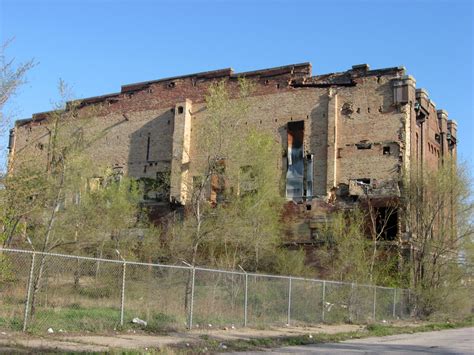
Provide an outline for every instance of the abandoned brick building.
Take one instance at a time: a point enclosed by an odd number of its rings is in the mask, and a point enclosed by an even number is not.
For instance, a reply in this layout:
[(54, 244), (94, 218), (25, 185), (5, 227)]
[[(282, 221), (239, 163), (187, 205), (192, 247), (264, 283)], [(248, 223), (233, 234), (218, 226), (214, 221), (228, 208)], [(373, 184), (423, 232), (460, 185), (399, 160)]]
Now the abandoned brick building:
[[(367, 193), (383, 207), (383, 201), (400, 195), (399, 185), (403, 171), (408, 171), (414, 166), (426, 166), (434, 170), (447, 157), (456, 157), (456, 122), (448, 119), (447, 111), (437, 109), (425, 90), (416, 88), (414, 78), (406, 74), (405, 68), (399, 67), (371, 70), (367, 64), (357, 65), (344, 72), (312, 76), (311, 64), (305, 63), (235, 74), (231, 68), (121, 86), (121, 92), (79, 100), (78, 113), (94, 108), (94, 130), (103, 133), (89, 150), (95, 161), (135, 178), (161, 179), (166, 173), (171, 176), (169, 192), (166, 197), (148, 194), (147, 203), (159, 206), (165, 211), (172, 204), (186, 205), (188, 197), (185, 187), (196, 173), (196, 167), (199, 163), (199, 142), (193, 128), (206, 124), (203, 109), (210, 84), (226, 79), (230, 90), (237, 89), (239, 76), (254, 82), (255, 88), (249, 99), (250, 105), (246, 120), (249, 124), (271, 133), (279, 142), (284, 153), (279, 157), (282, 173), (286, 180), (286, 189), (283, 193), (288, 201), (287, 210), (293, 221), (288, 233), (289, 243), (313, 243), (317, 237), (318, 224), (324, 222), (328, 210), (339, 203), (357, 203), (358, 198)], [(10, 136), (10, 163), (20, 156), (47, 154), (41, 149), (48, 141), (48, 113), (37, 113), (32, 118), (17, 122)], [(393, 239), (400, 234), (396, 213), (392, 218), (387, 238)]]

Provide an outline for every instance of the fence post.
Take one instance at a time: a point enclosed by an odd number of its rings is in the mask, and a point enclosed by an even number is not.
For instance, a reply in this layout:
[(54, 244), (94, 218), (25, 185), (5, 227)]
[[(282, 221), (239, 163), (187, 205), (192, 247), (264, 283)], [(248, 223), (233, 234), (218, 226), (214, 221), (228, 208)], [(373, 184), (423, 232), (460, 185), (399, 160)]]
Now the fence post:
[(289, 276), (288, 294), (288, 305), (287, 320), (287, 324), (290, 325), (291, 313), (291, 302), (292, 284), (292, 278), (290, 277)]
[(27, 292), (25, 306), (24, 317), (23, 328), (23, 332), (25, 332), (27, 328), (27, 326), (28, 314), (30, 305), (31, 289), (34, 270), (35, 260), (35, 252), (33, 252), (31, 262), (29, 275), (27, 287)]
[(327, 282), (323, 281), (322, 294), (322, 322), (324, 322), (325, 318), (325, 299), (326, 283)]
[(191, 292), (190, 308), (189, 319), (189, 329), (192, 329), (193, 321), (193, 310), (194, 298), (195, 280), (195, 268), (193, 265), (192, 269), (192, 273)]
[(376, 291), (377, 287), (375, 285), (374, 287), (373, 304), (373, 318), (374, 322), (376, 319), (376, 302), (377, 298), (376, 297)]
[(122, 274), (122, 279), (121, 298), (121, 302), (120, 321), (120, 325), (123, 326), (124, 322), (124, 312), (125, 294), (125, 290), (126, 270), (126, 262), (123, 263)]
[(394, 319), (396, 315), (396, 300), (397, 290), (395, 287), (393, 290), (394, 294), (393, 301), (393, 310), (392, 315)]
[(244, 327), (248, 326), (247, 325), (248, 318), (248, 275), (249, 274), (245, 273), (245, 285), (244, 304)]

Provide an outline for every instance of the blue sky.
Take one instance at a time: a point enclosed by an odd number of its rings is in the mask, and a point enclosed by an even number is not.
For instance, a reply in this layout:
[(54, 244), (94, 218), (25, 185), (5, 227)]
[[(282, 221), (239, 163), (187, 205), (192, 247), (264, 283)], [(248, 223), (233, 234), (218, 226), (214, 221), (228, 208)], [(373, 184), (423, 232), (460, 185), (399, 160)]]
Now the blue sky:
[[(313, 64), (313, 74), (348, 70), (353, 64), (368, 63), (372, 69), (403, 65), (417, 79), (417, 87), (426, 88), (437, 107), (447, 110), (450, 118), (459, 121), (459, 152), (474, 172), (474, 148), (473, 81), (473, 2), (469, 0), (353, 1), (256, 1), (177, 1), (116, 1), (71, 0), (53, 1), (0, 0), (0, 41), (15, 37), (6, 54), (19, 62), (34, 58), (38, 64), (28, 75), (28, 81), (7, 108), (17, 119), (30, 117), (32, 113), (50, 110), (52, 101), (57, 100), (57, 82), (60, 77), (72, 86), (75, 97), (87, 97), (119, 91), (124, 84), (228, 67), (244, 71), (309, 61)], [(0, 146), (6, 145), (3, 136)]]

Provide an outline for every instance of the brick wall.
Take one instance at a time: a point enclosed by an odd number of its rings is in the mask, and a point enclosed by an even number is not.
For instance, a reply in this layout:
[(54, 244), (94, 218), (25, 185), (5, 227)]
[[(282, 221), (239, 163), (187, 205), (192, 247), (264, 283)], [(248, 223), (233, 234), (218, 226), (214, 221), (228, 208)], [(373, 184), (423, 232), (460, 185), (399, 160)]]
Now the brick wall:
[[(211, 83), (226, 79), (232, 97), (236, 97), (239, 88), (238, 76), (244, 76), (255, 84), (255, 90), (247, 100), (249, 109), (244, 124), (269, 132), (282, 147), (282, 156), (275, 156), (275, 163), (282, 169), (282, 176), (276, 177), (275, 184), (285, 174), (287, 162), (285, 152), (288, 144), (287, 123), (294, 121), (304, 121), (304, 152), (314, 155), (313, 193), (321, 199), (312, 203), (315, 207), (326, 201), (332, 189), (341, 185), (348, 185), (352, 179), (370, 179), (378, 183), (398, 180), (403, 167), (409, 169), (412, 161), (417, 165), (421, 162), (434, 169), (438, 164), (438, 155), (447, 150), (446, 134), (448, 125), (447, 115), (438, 111), (430, 100), (415, 93), (414, 79), (400, 79), (404, 73), (404, 68), (393, 68), (370, 72), (366, 66), (359, 67), (346, 72), (312, 77), (310, 64), (297, 65), (236, 75), (229, 69), (124, 86), (120, 93), (76, 101), (78, 109), (74, 119), (64, 125), (64, 130), (71, 133), (80, 128), (90, 142), (86, 152), (97, 167), (115, 167), (136, 178), (144, 177), (155, 178), (158, 172), (174, 170), (175, 189), (184, 202), (186, 198), (180, 191), (185, 179), (188, 184), (204, 162), (197, 133), (208, 121), (205, 99)], [(33, 115), (33, 120), (17, 123), (15, 130), (14, 145), (9, 157), (14, 170), (17, 161), (30, 160), (45, 163), (48, 143), (48, 113)], [(401, 103), (394, 100), (394, 80), (410, 84)], [(417, 121), (416, 102), (421, 102), (429, 117), (421, 127)], [(179, 108), (184, 107), (189, 117), (185, 128)], [(240, 132), (236, 131), (229, 139), (238, 141)], [(186, 177), (180, 172), (186, 163)], [(188, 161), (183, 158), (183, 152), (190, 155)], [(438, 141), (436, 137), (443, 133), (445, 138)], [(316, 214), (321, 211), (316, 207), (311, 213)], [(455, 133), (454, 123), (449, 125)], [(303, 218), (312, 218), (306, 213)]]

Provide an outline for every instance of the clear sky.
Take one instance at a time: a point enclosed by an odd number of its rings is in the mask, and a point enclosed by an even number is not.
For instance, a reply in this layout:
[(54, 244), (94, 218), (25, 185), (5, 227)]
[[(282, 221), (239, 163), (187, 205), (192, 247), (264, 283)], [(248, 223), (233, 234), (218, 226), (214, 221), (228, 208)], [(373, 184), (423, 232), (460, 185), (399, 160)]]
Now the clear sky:
[[(313, 64), (313, 74), (348, 70), (353, 64), (368, 63), (372, 69), (403, 65), (417, 81), (417, 87), (425, 87), (438, 108), (447, 110), (450, 118), (458, 121), (459, 152), (474, 170), (473, 59), (473, 0), (426, 0), (317, 1), (213, 0), (201, 1), (63, 0), (0, 0), (0, 41), (16, 38), (6, 54), (20, 62), (33, 58), (39, 63), (28, 75), (28, 81), (7, 109), (15, 114), (17, 119), (30, 117), (32, 113), (49, 110), (57, 95), (57, 82), (60, 77), (71, 85), (76, 98), (95, 96), (118, 91), (123, 84), (228, 67), (244, 71), (309, 61)], [(6, 137), (2, 137), (0, 146), (5, 145)]]

